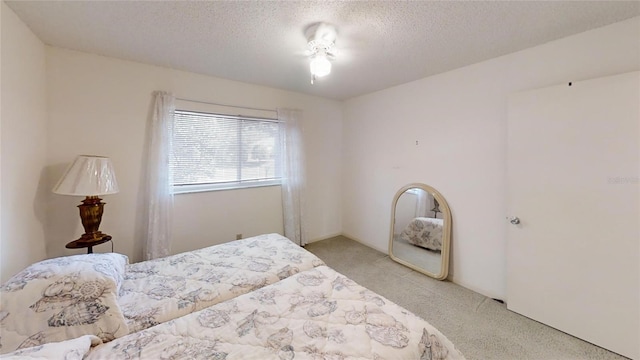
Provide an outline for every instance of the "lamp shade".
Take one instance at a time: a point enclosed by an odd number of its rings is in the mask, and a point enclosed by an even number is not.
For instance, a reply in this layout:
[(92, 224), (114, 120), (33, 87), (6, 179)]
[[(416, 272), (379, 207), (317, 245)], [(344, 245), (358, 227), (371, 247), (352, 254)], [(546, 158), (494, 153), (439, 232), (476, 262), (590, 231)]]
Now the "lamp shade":
[(107, 157), (88, 155), (79, 155), (75, 160), (68, 168), (53, 190), (54, 193), (63, 195), (96, 196), (117, 193), (119, 190), (113, 167), (111, 160)]

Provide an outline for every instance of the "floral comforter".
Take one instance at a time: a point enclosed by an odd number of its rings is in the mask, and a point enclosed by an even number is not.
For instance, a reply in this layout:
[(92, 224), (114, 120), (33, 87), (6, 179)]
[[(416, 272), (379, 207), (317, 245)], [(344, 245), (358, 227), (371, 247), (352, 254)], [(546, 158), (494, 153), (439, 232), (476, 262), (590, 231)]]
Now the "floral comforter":
[(413, 219), (401, 233), (401, 238), (411, 244), (432, 250), (441, 251), (442, 247), (443, 229), (443, 219), (419, 217)]
[(464, 359), (450, 341), (430, 324), (415, 315), (325, 266), (321, 266), (298, 274), (281, 281), (208, 308), (143, 331), (123, 337), (97, 347), (89, 352), (87, 359), (250, 359), (402, 359)]
[(319, 258), (279, 234), (266, 234), (171, 256), (159, 259), (132, 264), (127, 266), (124, 280), (120, 289), (118, 302), (126, 320), (130, 334), (210, 306), (281, 280), (299, 272), (324, 264)]

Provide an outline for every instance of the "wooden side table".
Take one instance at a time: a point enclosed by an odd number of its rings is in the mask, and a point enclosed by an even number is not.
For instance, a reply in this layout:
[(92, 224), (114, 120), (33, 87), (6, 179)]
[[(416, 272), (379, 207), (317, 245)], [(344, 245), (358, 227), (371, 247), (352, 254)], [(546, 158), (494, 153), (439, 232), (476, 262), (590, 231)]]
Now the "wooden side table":
[(92, 240), (88, 241), (79, 239), (66, 244), (65, 247), (69, 249), (88, 248), (87, 253), (93, 253), (92, 247), (98, 245), (108, 242), (112, 240), (112, 236), (108, 235), (104, 235), (101, 239)]

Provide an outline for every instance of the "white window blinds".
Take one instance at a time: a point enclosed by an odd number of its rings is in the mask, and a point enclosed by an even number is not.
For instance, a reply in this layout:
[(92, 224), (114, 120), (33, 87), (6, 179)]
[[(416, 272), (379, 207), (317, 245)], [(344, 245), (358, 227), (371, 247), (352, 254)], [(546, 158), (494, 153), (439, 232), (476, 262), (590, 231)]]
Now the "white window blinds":
[(181, 110), (176, 110), (175, 115), (173, 150), (171, 165), (174, 181), (174, 187), (177, 191), (188, 190), (190, 186), (198, 186), (200, 190), (213, 190), (223, 188), (279, 184), (280, 176), (280, 125), (277, 120), (243, 117)]

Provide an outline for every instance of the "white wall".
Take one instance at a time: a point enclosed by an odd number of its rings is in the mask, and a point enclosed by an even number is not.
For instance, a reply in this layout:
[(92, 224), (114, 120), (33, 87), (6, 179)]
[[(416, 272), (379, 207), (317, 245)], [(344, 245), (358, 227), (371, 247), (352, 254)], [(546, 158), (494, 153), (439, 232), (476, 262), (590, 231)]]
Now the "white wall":
[[(4, 265), (2, 238), (2, 164), (2, 154), (1, 150), (2, 146), (2, 114), (2, 85), (2, 70), (1, 72), (2, 64), (2, 56), (0, 56), (0, 260)], [(4, 272), (1, 264), (0, 266), (0, 283), (2, 283), (9, 277), (12, 270), (8, 269)], [(0, 5), (0, 51), (1, 53), (2, 25), (3, 9), (6, 7), (3, 1)]]
[[(275, 232), (283, 234), (283, 216), (281, 204), (281, 186), (272, 186), (261, 188), (254, 188), (232, 191), (221, 191), (213, 193), (203, 193), (181, 194), (175, 196), (174, 213), (175, 220), (174, 224), (175, 240), (172, 247), (173, 253), (178, 253), (212, 245), (212, 240), (217, 243), (235, 239), (237, 234), (241, 234), (244, 238), (261, 234)], [(212, 202), (207, 207), (212, 208), (201, 212), (200, 203)], [(222, 209), (215, 211), (217, 207), (222, 207)]]
[(450, 278), (455, 282), (491, 297), (506, 298), (506, 272), (506, 143), (507, 97), (512, 92), (636, 70), (640, 69), (640, 18), (633, 19), (552, 42), (516, 53), (348, 100), (344, 105), (343, 200), (343, 233), (382, 251), (387, 248), (391, 202), (396, 190), (409, 183), (422, 182), (437, 188), (449, 202), (453, 218), (452, 266)]
[(45, 257), (44, 238), (45, 198), (39, 190), (39, 183), (45, 181), (42, 171), (45, 164), (47, 140), (46, 135), (46, 123), (47, 119), (46, 106), (45, 46), (27, 27), (5, 3), (1, 1), (1, 97), (1, 114), (0, 155), (2, 180), (0, 184), (2, 197), (0, 201), (1, 214), (0, 245), (0, 282), (4, 282), (24, 267)]
[[(115, 250), (128, 255), (133, 262), (141, 259), (142, 247), (139, 238), (141, 175), (145, 129), (152, 102), (151, 95), (154, 90), (170, 91), (181, 98), (235, 105), (274, 109), (280, 107), (301, 109), (304, 113), (303, 128), (307, 159), (309, 235), (313, 240), (341, 233), (340, 201), (342, 108), (340, 102), (254, 85), (84, 53), (47, 47), (47, 68), (50, 120), (48, 163), (47, 171), (53, 179), (46, 185), (49, 190), (77, 154), (101, 154), (112, 158), (120, 188), (120, 193), (103, 197), (106, 203), (101, 230), (114, 237)], [(279, 186), (258, 189), (175, 195), (175, 225), (173, 253), (236, 239), (235, 234), (242, 233), (245, 237), (267, 232), (282, 232), (282, 212)], [(77, 253), (83, 250), (67, 250), (63, 246), (83, 233), (76, 207), (82, 198), (50, 194), (50, 217), (46, 239), (48, 256)], [(95, 247), (96, 252), (110, 251), (110, 244)]]

